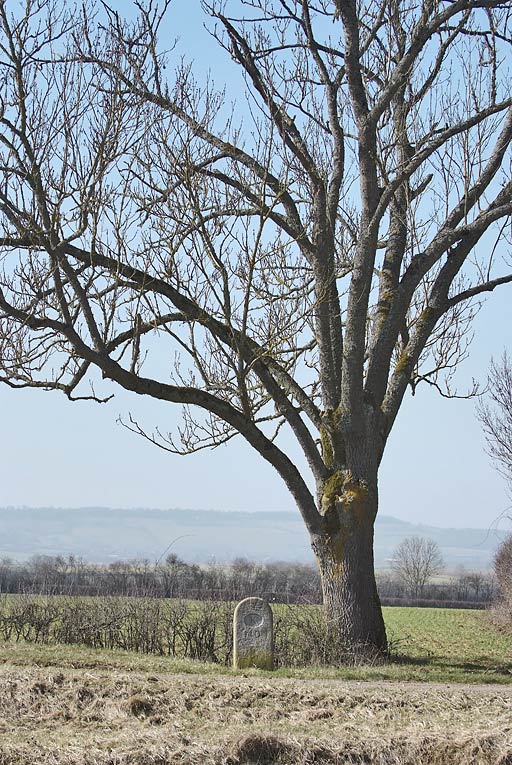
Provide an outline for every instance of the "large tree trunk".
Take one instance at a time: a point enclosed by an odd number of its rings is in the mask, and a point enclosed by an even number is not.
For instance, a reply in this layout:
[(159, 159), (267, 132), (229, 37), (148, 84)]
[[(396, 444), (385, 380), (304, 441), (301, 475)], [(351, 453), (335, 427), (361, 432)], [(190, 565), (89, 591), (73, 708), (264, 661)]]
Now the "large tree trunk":
[(322, 533), (312, 538), (312, 546), (320, 569), (329, 640), (332, 656), (361, 655), (370, 657), (387, 654), (386, 633), (375, 579), (373, 549), (373, 530), (376, 511), (376, 498), (360, 488), (347, 490), (346, 481), (343, 492), (323, 511), (324, 522)]

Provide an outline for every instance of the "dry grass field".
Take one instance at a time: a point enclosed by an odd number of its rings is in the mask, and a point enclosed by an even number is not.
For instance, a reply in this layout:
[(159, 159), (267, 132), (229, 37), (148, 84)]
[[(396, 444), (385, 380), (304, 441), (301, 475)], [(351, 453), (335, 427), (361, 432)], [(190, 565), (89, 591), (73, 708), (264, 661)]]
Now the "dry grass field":
[[(512, 687), (374, 683), (276, 678), (249, 673), (240, 676), (152, 673), (136, 671), (14, 665), (7, 662), (0, 669), (0, 764), (5, 765), (190, 765), (291, 765), (367, 763), (378, 765), (509, 765), (512, 761)], [(76, 660), (80, 664), (80, 649), (76, 649)]]

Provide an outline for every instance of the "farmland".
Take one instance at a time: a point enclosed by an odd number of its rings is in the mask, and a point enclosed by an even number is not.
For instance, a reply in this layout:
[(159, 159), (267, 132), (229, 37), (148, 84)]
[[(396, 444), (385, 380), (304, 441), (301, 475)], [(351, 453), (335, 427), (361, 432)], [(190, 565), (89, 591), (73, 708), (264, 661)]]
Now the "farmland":
[[(0, 640), (0, 765), (162, 765), (178, 763), (182, 765), (275, 765), (374, 763), (381, 765), (472, 765), (506, 765), (512, 758), (512, 638), (491, 628), (486, 612), (438, 609), (388, 608), (384, 610), (393, 653), (391, 663), (343, 667), (321, 666), (280, 666), (274, 673), (249, 670), (238, 672), (223, 664), (155, 654), (53, 642), (35, 643), (21, 639)], [(277, 623), (286, 616), (287, 607), (273, 606)], [(3, 600), (3, 609), (13, 606), (17, 598)]]
[(10, 646), (10, 651), (2, 651), (5, 663), (0, 668), (0, 762), (4, 765), (137, 765), (196, 764), (221, 765), (278, 765), (372, 763), (390, 765), (429, 763), (440, 765), (506, 765), (512, 753), (511, 720), (512, 710), (512, 687), (363, 683), (334, 680), (284, 678), (254, 671), (240, 675), (212, 673), (207, 665), (199, 675), (200, 665), (173, 664), (157, 658), (116, 655), (110, 658), (98, 651), (95, 665), (92, 651), (69, 647), (59, 652), (48, 646), (23, 653)]
[[(233, 604), (132, 598), (97, 598), (4, 596), (0, 602), (0, 650), (18, 660), (21, 655), (41, 652), (38, 664), (54, 651), (62, 654), (70, 646), (74, 656), (76, 645), (92, 649), (90, 662), (110, 666), (115, 657), (137, 656), (137, 661), (154, 661), (166, 672), (170, 661), (200, 660), (200, 672), (208, 665), (212, 672), (226, 672), (231, 665)], [(487, 612), (456, 609), (384, 608), (391, 651), (391, 662), (332, 667), (333, 660), (322, 640), (321, 612), (317, 607), (273, 605), (277, 674), (286, 677), (310, 677), (329, 678), (484, 683), (508, 683), (512, 681), (512, 638), (492, 628)]]

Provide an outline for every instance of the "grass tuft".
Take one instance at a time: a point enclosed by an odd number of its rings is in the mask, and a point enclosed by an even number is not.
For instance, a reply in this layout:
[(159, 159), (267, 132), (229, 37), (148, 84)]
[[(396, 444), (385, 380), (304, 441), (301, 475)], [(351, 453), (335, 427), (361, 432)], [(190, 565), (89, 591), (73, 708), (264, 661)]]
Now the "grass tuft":
[(131, 695), (127, 701), (127, 706), (131, 714), (137, 717), (146, 717), (152, 714), (154, 708), (152, 703), (149, 699), (136, 695)]
[(226, 765), (279, 765), (277, 763), (295, 761), (297, 754), (297, 747), (293, 744), (283, 739), (270, 735), (254, 734), (250, 734), (243, 737), (233, 745), (233, 754), (227, 758)]

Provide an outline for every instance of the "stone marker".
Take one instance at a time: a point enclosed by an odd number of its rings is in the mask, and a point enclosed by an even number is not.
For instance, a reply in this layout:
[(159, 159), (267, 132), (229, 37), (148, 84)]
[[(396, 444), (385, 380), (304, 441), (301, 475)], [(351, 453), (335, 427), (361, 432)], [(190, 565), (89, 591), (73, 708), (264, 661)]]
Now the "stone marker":
[(271, 609), (267, 602), (258, 597), (252, 597), (242, 600), (236, 607), (234, 614), (234, 643), (233, 664), (234, 668), (239, 669), (252, 667), (269, 670), (273, 670), (273, 617)]

